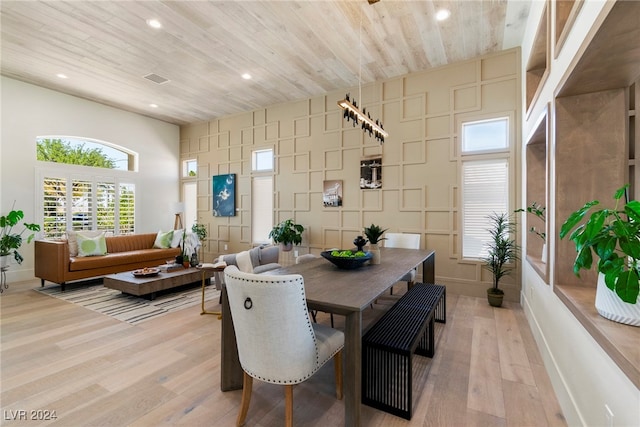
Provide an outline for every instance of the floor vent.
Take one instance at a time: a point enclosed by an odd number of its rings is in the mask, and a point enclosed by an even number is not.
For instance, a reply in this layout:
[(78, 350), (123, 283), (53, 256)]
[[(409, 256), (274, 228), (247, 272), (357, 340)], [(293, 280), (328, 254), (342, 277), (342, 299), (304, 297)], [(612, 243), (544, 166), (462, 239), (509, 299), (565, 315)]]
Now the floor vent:
[(161, 85), (166, 83), (170, 81), (170, 80), (154, 73), (153, 73), (143, 76), (144, 78), (149, 80), (157, 84)]

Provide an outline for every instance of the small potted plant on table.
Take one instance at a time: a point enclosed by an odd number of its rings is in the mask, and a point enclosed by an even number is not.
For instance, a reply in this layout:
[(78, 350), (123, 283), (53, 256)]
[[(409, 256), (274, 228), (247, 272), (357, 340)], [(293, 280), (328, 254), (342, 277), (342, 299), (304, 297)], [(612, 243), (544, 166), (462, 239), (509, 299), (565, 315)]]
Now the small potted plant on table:
[(381, 237), (388, 229), (384, 229), (372, 223), (369, 227), (364, 227), (364, 232), (368, 240), (370, 245), (369, 250), (372, 254), (371, 264), (380, 264), (380, 252), (378, 244), (381, 241), (386, 239)]
[(487, 254), (483, 259), (484, 263), (483, 267), (493, 274), (493, 286), (487, 289), (487, 296), (489, 304), (494, 307), (501, 307), (504, 295), (504, 291), (499, 288), (499, 282), (501, 278), (511, 273), (514, 268), (514, 262), (519, 259), (519, 248), (516, 241), (512, 237), (516, 230), (516, 225), (506, 213), (494, 213), (488, 217), (492, 227), (486, 230), (490, 232), (490, 241), (486, 244)]
[(280, 244), (283, 251), (291, 251), (293, 245), (299, 245), (302, 241), (302, 235), (304, 228), (302, 225), (294, 223), (293, 219), (287, 219), (274, 226), (268, 237), (273, 239), (274, 242)]

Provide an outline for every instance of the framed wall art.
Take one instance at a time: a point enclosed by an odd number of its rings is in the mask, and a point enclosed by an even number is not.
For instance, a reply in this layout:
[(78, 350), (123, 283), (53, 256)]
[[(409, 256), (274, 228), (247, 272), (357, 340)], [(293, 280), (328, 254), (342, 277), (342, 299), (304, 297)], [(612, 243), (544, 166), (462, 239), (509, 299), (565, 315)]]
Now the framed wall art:
[(224, 217), (235, 216), (235, 190), (236, 174), (226, 174), (224, 175), (216, 175), (212, 177), (213, 195), (213, 216), (220, 216)]
[(326, 207), (337, 207), (342, 206), (342, 180), (325, 180), (323, 183), (323, 205)]
[(382, 187), (382, 156), (374, 156), (372, 157), (367, 157), (362, 159), (360, 165), (360, 189), (377, 189)]

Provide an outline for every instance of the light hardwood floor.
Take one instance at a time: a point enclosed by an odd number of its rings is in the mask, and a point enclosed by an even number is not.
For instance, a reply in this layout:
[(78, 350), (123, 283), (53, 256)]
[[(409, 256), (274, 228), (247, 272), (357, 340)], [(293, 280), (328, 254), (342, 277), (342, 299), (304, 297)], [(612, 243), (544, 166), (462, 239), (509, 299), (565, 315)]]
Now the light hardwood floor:
[[(64, 426), (234, 426), (242, 392), (221, 392), (219, 387), (220, 369), (220, 322), (216, 316), (201, 316), (199, 306), (186, 309), (134, 326), (34, 291), (40, 281), (15, 283), (0, 297), (1, 317), (1, 387), (2, 425), (11, 426), (59, 425)], [(432, 359), (416, 356), (414, 360), (414, 416), (408, 421), (363, 405), (363, 425), (373, 426), (565, 426), (565, 421), (520, 306), (510, 303), (500, 310), (489, 307), (484, 299), (449, 294), (447, 302), (447, 325), (437, 327), (436, 356)], [(314, 377), (294, 389), (294, 423), (298, 426), (343, 426), (343, 403), (334, 399), (333, 367), (330, 362)], [(284, 395), (281, 387), (256, 381), (246, 426), (278, 426), (284, 423)], [(393, 297), (385, 297), (364, 314), (366, 323), (378, 317), (404, 287), (399, 285)], [(55, 411), (56, 421), (13, 420), (25, 411), (28, 419), (37, 410)], [(329, 323), (329, 316), (319, 312), (319, 321)], [(342, 317), (336, 315), (336, 327), (343, 327)], [(207, 309), (217, 309), (212, 303)]]

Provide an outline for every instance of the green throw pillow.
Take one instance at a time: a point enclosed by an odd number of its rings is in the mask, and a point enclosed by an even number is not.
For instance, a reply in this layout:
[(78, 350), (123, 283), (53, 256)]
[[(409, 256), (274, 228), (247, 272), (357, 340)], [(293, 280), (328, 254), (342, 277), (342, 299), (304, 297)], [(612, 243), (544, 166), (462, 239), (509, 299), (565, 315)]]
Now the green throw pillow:
[(153, 248), (170, 248), (171, 246), (172, 241), (173, 237), (173, 230), (166, 232), (159, 231), (156, 238), (154, 243)]
[(77, 233), (78, 251), (78, 257), (98, 256), (105, 255), (107, 252), (106, 242), (104, 233), (101, 234), (95, 237), (83, 235), (82, 233)]

